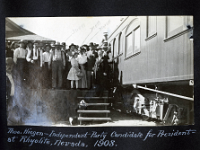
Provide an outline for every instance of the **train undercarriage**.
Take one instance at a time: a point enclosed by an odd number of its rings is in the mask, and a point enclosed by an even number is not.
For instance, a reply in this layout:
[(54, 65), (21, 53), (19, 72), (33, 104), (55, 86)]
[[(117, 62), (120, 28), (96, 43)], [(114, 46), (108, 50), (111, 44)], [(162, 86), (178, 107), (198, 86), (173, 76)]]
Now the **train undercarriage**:
[(193, 79), (188, 81), (169, 82), (163, 83), (145, 84), (135, 85), (137, 84), (126, 86), (119, 86), (114, 88), (114, 95), (113, 108), (122, 112), (131, 114), (136, 115), (141, 115), (144, 120), (150, 120), (157, 121), (166, 126), (171, 125), (188, 125), (194, 124), (194, 116), (193, 93)]

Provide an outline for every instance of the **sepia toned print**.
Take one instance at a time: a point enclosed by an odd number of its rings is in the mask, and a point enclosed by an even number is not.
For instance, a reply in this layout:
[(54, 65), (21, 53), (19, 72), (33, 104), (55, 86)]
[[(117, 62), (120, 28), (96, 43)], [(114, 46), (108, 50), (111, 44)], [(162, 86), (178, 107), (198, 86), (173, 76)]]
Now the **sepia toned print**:
[(194, 86), (193, 41), (193, 16), (119, 16), (117, 17), (43, 17), (25, 18), (21, 17), (13, 18), (6, 18), (6, 48), (6, 91), (7, 113), (7, 125), (25, 125), (48, 126), (101, 126), (159, 126), (190, 125), (194, 124), (194, 101), (193, 90)]

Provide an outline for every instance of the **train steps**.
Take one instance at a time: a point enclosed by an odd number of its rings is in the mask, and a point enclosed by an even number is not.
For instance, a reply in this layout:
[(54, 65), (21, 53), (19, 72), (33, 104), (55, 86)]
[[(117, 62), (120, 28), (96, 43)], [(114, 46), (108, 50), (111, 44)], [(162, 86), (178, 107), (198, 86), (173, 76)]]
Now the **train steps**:
[(81, 126), (83, 123), (83, 121), (110, 121), (112, 120), (108, 115), (111, 111), (107, 108), (112, 104), (107, 101), (110, 99), (112, 99), (112, 97), (77, 97), (78, 100), (79, 98), (80, 103), (78, 104), (79, 106), (79, 110), (78, 108), (77, 112), (79, 115), (78, 120)]

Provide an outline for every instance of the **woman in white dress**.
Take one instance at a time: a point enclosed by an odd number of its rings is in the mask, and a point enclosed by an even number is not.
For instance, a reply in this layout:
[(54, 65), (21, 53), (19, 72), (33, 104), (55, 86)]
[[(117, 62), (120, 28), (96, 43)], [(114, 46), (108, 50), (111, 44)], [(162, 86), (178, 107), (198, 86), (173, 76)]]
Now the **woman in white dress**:
[(74, 81), (76, 85), (76, 88), (78, 88), (78, 81), (80, 78), (79, 79), (78, 74), (80, 71), (79, 67), (78, 62), (76, 59), (78, 55), (78, 53), (74, 52), (72, 52), (72, 56), (70, 60), (71, 62), (71, 66), (72, 66), (68, 74), (67, 79), (70, 80), (71, 80), (71, 87), (73, 90), (74, 86)]

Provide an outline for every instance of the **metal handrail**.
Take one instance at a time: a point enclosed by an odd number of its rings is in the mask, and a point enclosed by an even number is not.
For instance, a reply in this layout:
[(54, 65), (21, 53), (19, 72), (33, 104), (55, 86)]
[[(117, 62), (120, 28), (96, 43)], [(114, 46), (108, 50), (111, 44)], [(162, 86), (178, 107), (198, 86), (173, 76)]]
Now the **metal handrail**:
[(163, 91), (157, 90), (156, 90), (149, 88), (137, 85), (137, 89), (138, 88), (150, 91), (158, 93), (167, 95), (180, 98), (187, 100), (194, 101), (194, 98), (184, 96), (176, 94)]

